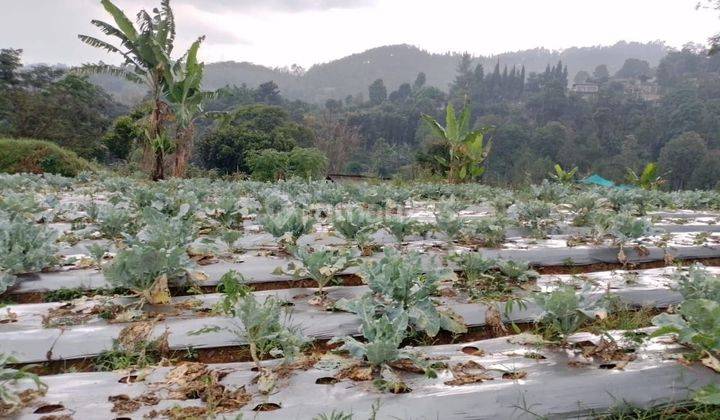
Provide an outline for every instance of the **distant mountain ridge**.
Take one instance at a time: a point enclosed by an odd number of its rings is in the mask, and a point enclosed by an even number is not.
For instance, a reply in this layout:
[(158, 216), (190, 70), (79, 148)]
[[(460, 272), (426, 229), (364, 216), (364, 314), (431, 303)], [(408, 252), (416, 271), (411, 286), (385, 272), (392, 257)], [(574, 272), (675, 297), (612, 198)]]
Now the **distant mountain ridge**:
[[(299, 76), (286, 70), (275, 69), (247, 62), (220, 62), (207, 64), (204, 84), (206, 89), (216, 89), (228, 85), (246, 85), (253, 87), (271, 80), (278, 84), (282, 93), (286, 98), (303, 100), (308, 102), (321, 103), (328, 99), (343, 99), (348, 95), (367, 94), (367, 88), (375, 79), (382, 78), (389, 91), (396, 89), (401, 83), (413, 81), (420, 71), (426, 74), (427, 84), (445, 90), (454, 78), (461, 53), (430, 53), (412, 45), (403, 44), (378, 47), (329, 62), (315, 65)], [(474, 64), (482, 63), (487, 74), (499, 62), (501, 66), (525, 66), (527, 73), (544, 71), (547, 65), (555, 65), (560, 59), (568, 68), (570, 79), (580, 70), (592, 72), (597, 65), (606, 64), (611, 73), (618, 70), (627, 58), (636, 58), (648, 61), (654, 68), (670, 49), (662, 42), (639, 43), (622, 41), (610, 46), (574, 47), (562, 50), (551, 50), (540, 48), (499, 54), (491, 56), (474, 56)], [(117, 86), (110, 86), (109, 90), (118, 97)]]

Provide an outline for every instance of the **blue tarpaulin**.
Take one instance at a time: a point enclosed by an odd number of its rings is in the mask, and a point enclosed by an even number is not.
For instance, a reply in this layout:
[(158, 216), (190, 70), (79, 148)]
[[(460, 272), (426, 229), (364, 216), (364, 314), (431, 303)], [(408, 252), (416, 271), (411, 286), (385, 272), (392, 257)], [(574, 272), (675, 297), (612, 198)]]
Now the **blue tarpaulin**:
[(613, 182), (602, 177), (596, 174), (593, 174), (585, 178), (580, 181), (581, 183), (591, 185), (596, 185), (610, 188), (616, 186)]

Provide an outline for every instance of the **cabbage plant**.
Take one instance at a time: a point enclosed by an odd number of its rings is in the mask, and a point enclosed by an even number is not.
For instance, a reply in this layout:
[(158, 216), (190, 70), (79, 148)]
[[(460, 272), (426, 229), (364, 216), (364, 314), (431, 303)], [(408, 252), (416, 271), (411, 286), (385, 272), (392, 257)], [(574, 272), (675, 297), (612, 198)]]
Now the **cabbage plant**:
[(147, 244), (139, 243), (120, 251), (109, 265), (104, 266), (105, 279), (114, 287), (129, 289), (140, 297), (140, 306), (145, 302), (153, 304), (167, 304), (170, 300), (169, 283), (184, 283), (187, 279), (188, 273), (191, 263), (185, 250), (179, 247), (165, 248), (157, 248)]
[(552, 291), (533, 294), (531, 299), (544, 311), (538, 321), (546, 335), (553, 339), (560, 339), (563, 343), (567, 337), (575, 332), (584, 324), (593, 319), (594, 315), (582, 294), (577, 293), (573, 287), (569, 286), (564, 286)]
[[(225, 274), (221, 279), (225, 295), (219, 304), (222, 311), (227, 315), (238, 321), (237, 327), (229, 329), (239, 337), (241, 341), (248, 344), (251, 357), (259, 373), (258, 386), (261, 393), (266, 394), (271, 392), (276, 386), (276, 376), (271, 370), (264, 367), (261, 360), (267, 356), (282, 357), (284, 362), (292, 361), (298, 354), (302, 346), (306, 343), (306, 339), (302, 336), (298, 328), (289, 325), (289, 319), (284, 319), (285, 310), (281, 301), (272, 296), (267, 297), (263, 302), (258, 301), (245, 284), (244, 278), (236, 272), (232, 271)], [(218, 327), (212, 327), (201, 330), (201, 332), (217, 331)]]
[(303, 210), (296, 208), (287, 208), (276, 213), (264, 213), (259, 216), (259, 221), (264, 230), (280, 241), (281, 248), (285, 246), (285, 244), (294, 245), (301, 236), (313, 232), (315, 220), (305, 214)]
[(693, 356), (702, 360), (703, 364), (720, 373), (720, 303), (707, 299), (693, 299), (682, 302), (678, 314), (671, 314), (663, 313), (653, 318), (653, 324), (660, 327), (652, 336), (657, 336), (670, 333), (677, 334), (679, 342), (691, 348), (694, 352)]
[[(414, 252), (406, 256), (391, 248), (385, 248), (383, 257), (379, 261), (365, 263), (360, 266), (360, 275), (372, 291), (369, 294), (375, 301), (382, 313), (387, 314), (392, 320), (397, 314), (407, 313), (410, 325), (416, 330), (424, 332), (431, 337), (436, 335), (441, 329), (457, 333), (467, 332), (467, 327), (459, 316), (448, 310), (441, 310), (437, 308), (431, 297), (438, 293), (438, 284), (441, 280), (453, 278), (454, 274), (449, 269), (432, 269), (424, 270), (421, 264), (420, 254)], [(357, 312), (360, 300), (350, 301), (340, 300), (336, 305), (339, 309)]]
[(352, 251), (345, 249), (335, 249), (327, 247), (319, 247), (313, 250), (310, 246), (293, 247), (290, 252), (301, 264), (297, 266), (294, 262), (289, 263), (286, 271), (279, 267), (272, 273), (277, 275), (282, 274), (289, 274), (296, 278), (310, 278), (314, 280), (318, 283), (318, 293), (323, 300), (325, 296), (324, 287), (331, 283), (336, 277), (340, 273), (350, 267), (358, 264), (359, 261), (356, 256)]
[(332, 217), (332, 224), (336, 232), (340, 234), (345, 239), (358, 245), (364, 252), (371, 242), (371, 235), (377, 231), (380, 227), (379, 220), (371, 214), (356, 207), (339, 211)]
[(380, 389), (401, 392), (407, 388), (393, 371), (390, 364), (397, 362), (408, 361), (422, 369), (428, 377), (436, 377), (436, 373), (427, 362), (414, 353), (399, 349), (406, 336), (410, 318), (406, 312), (401, 310), (390, 316), (384, 314), (377, 316), (375, 304), (368, 296), (359, 301), (356, 307), (358, 315), (361, 321), (361, 332), (365, 341), (360, 341), (350, 336), (333, 338), (329, 344), (344, 343), (337, 350), (349, 352), (356, 359), (364, 360), (380, 373), (381, 378), (375, 380), (374, 384)]
[(710, 273), (701, 263), (695, 263), (685, 270), (679, 269), (672, 277), (678, 284), (677, 288), (685, 300), (696, 299), (708, 299), (720, 303), (720, 276)]
[(385, 218), (382, 225), (391, 233), (398, 243), (404, 242), (406, 237), (410, 235), (416, 231), (417, 221), (412, 219), (394, 216)]
[(5, 213), (0, 213), (0, 294), (4, 293), (7, 289), (15, 284), (17, 280), (16, 275), (39, 272), (56, 264), (57, 262), (55, 241), (57, 237), (57, 233), (43, 225), (31, 223), (23, 219), (10, 219)]
[[(522, 202), (517, 205), (517, 218), (521, 225), (531, 230), (530, 233), (533, 238), (542, 239), (546, 238), (550, 231), (556, 227), (557, 221), (554, 212), (555, 206), (549, 202), (536, 200), (526, 202)], [(558, 184), (549, 184), (552, 185), (560, 185)]]

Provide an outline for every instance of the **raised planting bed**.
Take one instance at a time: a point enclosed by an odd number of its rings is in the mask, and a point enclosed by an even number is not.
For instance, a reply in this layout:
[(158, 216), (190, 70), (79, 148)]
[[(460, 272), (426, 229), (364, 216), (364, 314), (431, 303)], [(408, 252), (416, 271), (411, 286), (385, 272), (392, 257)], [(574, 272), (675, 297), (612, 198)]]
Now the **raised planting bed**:
[[(48, 387), (47, 395), (36, 398), (13, 419), (38, 419), (47, 414), (86, 419), (165, 417), (190, 413), (202, 417), (213, 413), (230, 418), (242, 413), (244, 417), (268, 419), (309, 419), (322, 413), (343, 412), (360, 419), (376, 414), (377, 418), (461, 419), (474, 418), (565, 418), (590, 417), (624, 403), (642, 407), (685, 400), (698, 388), (717, 381), (717, 374), (700, 364), (682, 365), (676, 359), (680, 349), (666, 337), (659, 337), (641, 345), (624, 342), (621, 332), (613, 335), (624, 351), (588, 354), (596, 350), (602, 338), (584, 333), (571, 336), (566, 347), (543, 345), (535, 337), (522, 335), (451, 345), (414, 348), (422, 355), (446, 366), (437, 368), (437, 379), (397, 369), (399, 377), (411, 391), (399, 394), (382, 393), (360, 374), (352, 375), (356, 380), (345, 378), (341, 371), (358, 363), (346, 356), (326, 354), (299, 360), (288, 368), (273, 367), (279, 374), (274, 391), (267, 395), (260, 394), (254, 379), (257, 375), (251, 363), (236, 363), (212, 365), (190, 364), (113, 373), (76, 373), (42, 377)], [(211, 385), (216, 399), (209, 402), (207, 391)], [(19, 389), (30, 387), (29, 383), (21, 383)]]
[[(133, 314), (149, 327), (145, 339), (154, 340), (166, 334), (169, 348), (173, 350), (232, 347), (247, 344), (235, 334), (224, 329), (199, 335), (193, 333), (207, 326), (237, 329), (232, 319), (212, 313), (212, 309), (224, 295), (218, 293), (173, 298), (172, 304), (146, 307), (144, 312), (134, 310), (134, 298), (82, 298), (70, 302), (12, 305), (0, 309), (0, 352), (12, 355), (21, 363), (84, 359), (111, 349), (126, 327), (139, 323), (121, 322)], [(564, 285), (571, 285), (591, 303), (611, 293), (629, 307), (665, 308), (682, 302), (682, 295), (671, 289), (676, 285), (671, 276), (675, 267), (633, 271), (619, 271), (590, 273), (579, 276), (565, 275), (541, 275), (528, 290), (549, 291)], [(271, 295), (286, 303), (290, 315), (287, 324), (298, 326), (305, 335), (316, 340), (323, 340), (338, 336), (359, 334), (360, 321), (356, 315), (347, 312), (329, 311), (310, 302), (317, 289), (297, 288), (253, 293), (261, 302)], [(527, 302), (523, 308), (516, 304), (507, 311), (504, 302), (472, 302), (461, 292), (455, 292), (451, 281), (443, 285), (440, 296), (435, 299), (441, 307), (449, 309), (461, 316), (468, 327), (487, 326), (486, 318), (490, 307), (496, 308), (506, 322), (525, 323), (535, 321), (543, 313), (533, 302)], [(327, 289), (329, 300), (354, 299), (370, 292), (366, 285), (350, 287), (332, 287)], [(101, 314), (113, 305), (124, 305), (125, 314), (116, 315), (120, 320), (111, 321), (101, 318)], [(515, 291), (516, 296), (527, 295), (527, 290)], [(711, 268), (710, 272), (720, 275), (720, 268)]]

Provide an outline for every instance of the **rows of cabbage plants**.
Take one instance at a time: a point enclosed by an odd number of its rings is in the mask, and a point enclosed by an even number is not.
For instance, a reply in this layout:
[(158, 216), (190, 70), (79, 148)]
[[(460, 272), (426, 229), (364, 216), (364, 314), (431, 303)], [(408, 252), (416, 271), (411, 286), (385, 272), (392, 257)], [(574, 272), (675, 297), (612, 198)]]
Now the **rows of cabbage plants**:
[[(577, 368), (625, 369), (658, 340), (674, 340), (668, 351), (688, 366), (700, 365), (709, 372), (719, 371), (720, 276), (698, 265), (676, 270), (658, 288), (682, 297), (673, 306), (637, 299), (630, 255), (645, 255), (658, 248), (657, 264), (674, 265), (677, 249), (703, 249), (702, 256), (720, 257), (720, 193), (704, 191), (672, 192), (601, 189), (550, 182), (515, 191), (474, 184), (365, 184), (289, 181), (270, 184), (238, 180), (178, 179), (156, 183), (121, 177), (97, 177), (83, 174), (74, 180), (56, 176), (0, 175), (0, 296), (7, 308), (0, 318), (0, 414), (25, 416), (54, 404), (43, 396), (52, 394), (52, 366), (28, 367), (15, 357), (13, 340), (23, 340), (20, 331), (48, 342), (47, 361), (86, 334), (116, 334), (110, 347), (103, 344), (83, 369), (124, 372), (140, 381), (163, 365), (198, 372), (198, 389), (181, 395), (106, 395), (114, 413), (179, 418), (238, 414), (248, 410), (282, 410), (283, 403), (272, 396), (285, 395), (295, 378), (325, 368), (334, 372), (328, 384), (355, 383), (363, 393), (378, 399), (380, 414), (388, 393), (412, 393), (421, 377), (445, 387), (475, 386), (497, 378), (522, 387), (528, 373), (517, 368), (481, 366), (482, 349), (464, 351), (469, 360), (433, 356), (433, 344), (469, 342), (479, 334), (499, 336), (528, 331), (522, 336), (534, 354), (570, 352), (588, 362), (570, 361)], [(527, 261), (496, 257), (501, 250), (611, 249), (629, 292), (600, 287), (579, 275), (551, 286)], [(246, 384), (224, 384), (202, 342), (218, 335), (238, 352), (223, 353), (222, 361), (236, 362), (235, 370), (253, 369)], [(688, 387), (680, 397), (699, 405), (717, 404), (718, 388), (705, 385), (705, 371), (697, 376), (700, 386)], [(99, 278), (103, 287), (70, 287), (56, 280), (76, 276)], [(246, 278), (252, 271), (273, 287), (299, 291), (295, 294), (252, 291), (261, 283)], [(329, 413), (305, 413), (306, 418), (353, 418), (354, 405)], [(40, 297), (23, 295), (26, 285), (46, 284)], [(198, 327), (185, 333), (180, 343), (175, 336), (179, 324)], [(594, 334), (592, 341), (577, 343), (576, 334)], [(563, 270), (572, 271), (573, 261), (565, 261)], [(645, 406), (657, 403), (655, 399), (638, 401)], [(67, 414), (61, 403), (53, 413)], [(47, 302), (18, 304), (32, 298)], [(339, 326), (317, 335), (323, 326)]]

